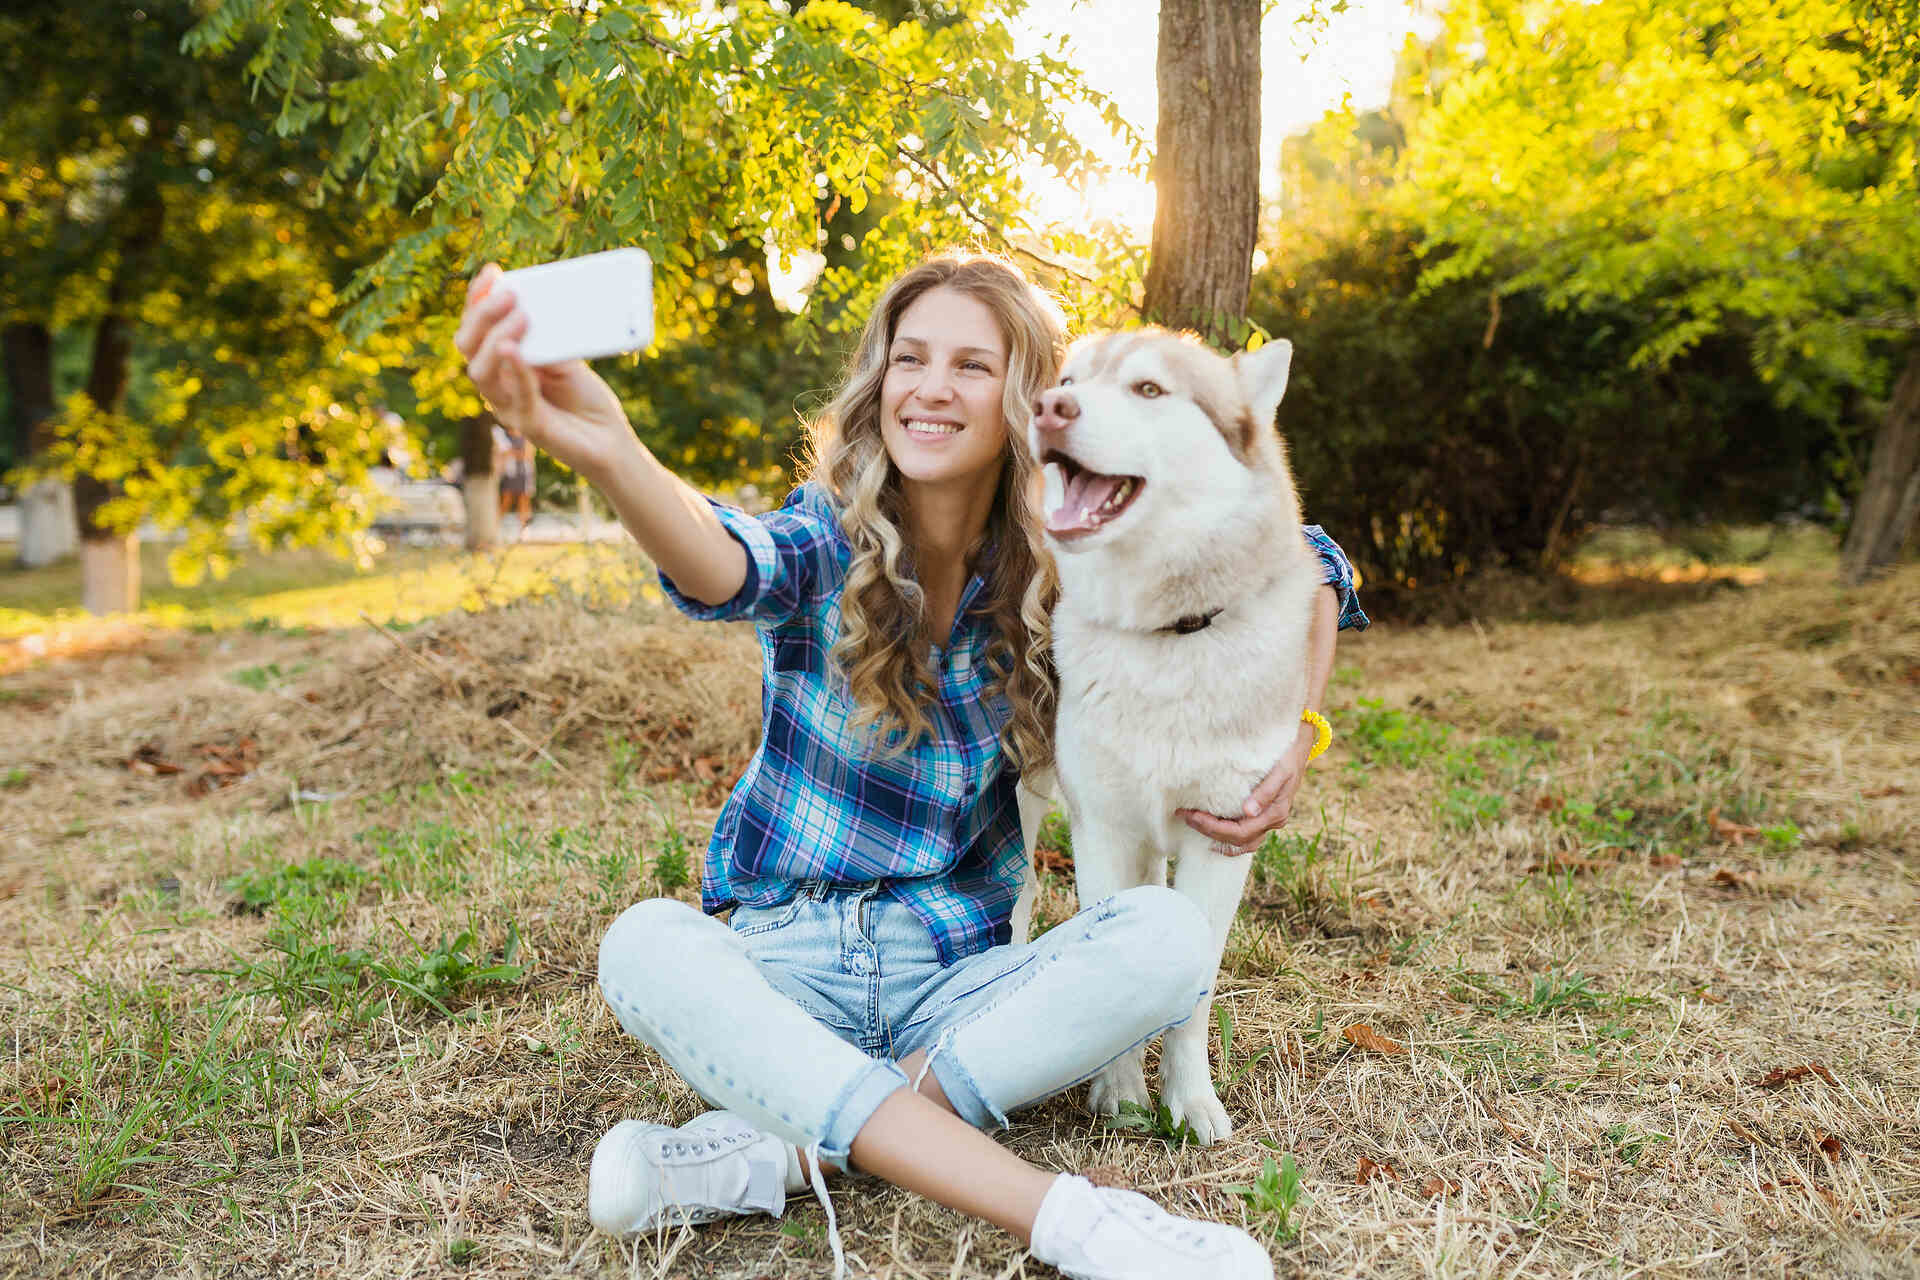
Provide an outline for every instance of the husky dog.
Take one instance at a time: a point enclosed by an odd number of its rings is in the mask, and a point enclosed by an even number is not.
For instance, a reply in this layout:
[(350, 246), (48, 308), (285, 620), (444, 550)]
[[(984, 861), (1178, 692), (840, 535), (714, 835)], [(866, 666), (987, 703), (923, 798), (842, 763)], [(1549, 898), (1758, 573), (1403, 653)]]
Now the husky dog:
[[(1295, 740), (1306, 695), (1307, 631), (1321, 566), (1301, 534), (1299, 506), (1274, 418), (1291, 368), (1291, 344), (1280, 340), (1228, 359), (1181, 335), (1149, 329), (1091, 338), (1074, 347), (1057, 386), (1039, 396), (1028, 433), (1034, 456), (1044, 464), (1046, 531), (1061, 581), (1052, 639), (1060, 678), (1056, 773), (1071, 825), (1078, 893), (1084, 905), (1142, 883), (1165, 883), (1170, 860), (1176, 889), (1198, 904), (1212, 925), (1216, 972), (1252, 859), (1229, 855), (1174, 814), (1181, 807), (1236, 815), (1249, 793)], [(1162, 1103), (1205, 1144), (1227, 1137), (1233, 1127), (1213, 1088), (1208, 1059), (1211, 987), (1190, 1019), (1164, 1036), (1160, 1075)], [(1123, 1102), (1149, 1103), (1140, 1049), (1093, 1079), (1089, 1103), (1096, 1112), (1116, 1113)]]

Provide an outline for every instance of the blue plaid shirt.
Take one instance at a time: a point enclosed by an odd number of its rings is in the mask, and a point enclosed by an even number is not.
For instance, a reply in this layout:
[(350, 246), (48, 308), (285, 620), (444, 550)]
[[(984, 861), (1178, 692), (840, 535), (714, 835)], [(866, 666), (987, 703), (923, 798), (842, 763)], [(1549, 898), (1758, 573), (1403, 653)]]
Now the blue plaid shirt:
[[(965, 586), (949, 646), (933, 655), (938, 687), (928, 714), (934, 729), (905, 753), (889, 757), (873, 750), (868, 732), (848, 727), (854, 704), (827, 658), (840, 630), (840, 600), (851, 552), (832, 501), (824, 489), (811, 483), (795, 489), (781, 509), (759, 517), (713, 503), (721, 522), (747, 552), (747, 577), (733, 600), (712, 607), (682, 595), (663, 574), (661, 584), (678, 608), (693, 618), (755, 621), (763, 653), (762, 743), (726, 802), (713, 834), (703, 872), (703, 907), (714, 914), (738, 904), (765, 908), (789, 900), (802, 882), (858, 883), (879, 880), (928, 927), (944, 964), (1010, 940), (1010, 910), (1023, 881), (1026, 857), (1014, 792), (1018, 771), (1003, 755), (1000, 738), (1011, 710), (991, 693), (984, 659), (992, 637), (985, 617), (968, 612), (985, 585), (977, 575)], [(1326, 581), (1340, 590), (1342, 628), (1368, 625), (1354, 597), (1352, 569), (1340, 549), (1314, 525), (1304, 533), (1325, 564)]]

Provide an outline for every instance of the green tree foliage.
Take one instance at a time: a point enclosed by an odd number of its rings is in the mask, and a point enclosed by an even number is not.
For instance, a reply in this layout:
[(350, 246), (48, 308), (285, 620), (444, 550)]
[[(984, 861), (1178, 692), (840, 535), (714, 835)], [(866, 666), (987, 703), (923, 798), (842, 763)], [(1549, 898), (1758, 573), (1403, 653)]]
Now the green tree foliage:
[[(1466, 1), (1449, 9), (1447, 43), (1465, 62), (1414, 123), (1400, 195), (1437, 253), (1429, 287), (1492, 271), (1504, 293), (1536, 289), (1551, 306), (1630, 306), (1646, 320), (1629, 360), (1638, 367), (1662, 369), (1712, 335), (1736, 332), (1750, 339), (1755, 365), (1781, 404), (1837, 416), (1851, 394), (1877, 402), (1904, 361), (1920, 357), (1910, 338), (1920, 325), (1920, 6), (1913, 0), (1818, 0), (1785, 6), (1769, 0)], [(1880, 428), (1883, 443), (1900, 419), (1891, 413)]]
[[(390, 441), (379, 420), (379, 369), (405, 356), (404, 342), (350, 350), (333, 323), (341, 291), (364, 256), (354, 245), (388, 242), (400, 218), (319, 200), (330, 131), (294, 138), (274, 137), (245, 84), (242, 58), (195, 59), (180, 48), (203, 9), (189, 0), (151, 0), (136, 9), (102, 0), (10, 10), (0, 21), (0, 75), (10, 86), (0, 110), (0, 183), (10, 230), (0, 257), (0, 310), (6, 323), (82, 338), (83, 366), (56, 380), (61, 410), (56, 430), (17, 479), (50, 472), (82, 481), (84, 534), (125, 534), (147, 518), (189, 534), (169, 563), (184, 580), (231, 564), (230, 536), (238, 517), (261, 546), (295, 540), (353, 552), (372, 512), (366, 472)], [(329, 66), (351, 66), (353, 53), (338, 40), (320, 49)]]
[[(834, 212), (878, 210), (853, 259), (828, 265), (808, 307), (829, 324), (860, 316), (875, 285), (934, 246), (970, 242), (1013, 251), (1102, 282), (1118, 278), (1105, 264), (1131, 260), (1116, 242), (1068, 232), (1041, 237), (1027, 222), (1023, 167), (1037, 159), (1071, 181), (1099, 167), (1059, 121), (1066, 103), (1089, 102), (1121, 129), (1118, 113), (1057, 58), (1016, 59), (1006, 22), (1019, 0), (976, 0), (961, 21), (893, 23), (838, 0), (790, 6), (753, 0), (718, 9), (692, 0), (612, 0), (599, 6), (370, 4), (362, 0), (224, 0), (191, 36), (190, 47), (213, 51), (260, 39), (249, 70), (279, 108), (275, 129), (291, 135), (327, 118), (344, 131), (329, 170), (329, 184), (380, 201), (417, 182), (432, 226), (398, 241), (356, 279), (346, 327), (357, 338), (398, 317), (444, 326), (458, 306), (457, 285), (489, 258), (516, 265), (624, 245), (644, 246), (656, 259), (663, 345), (702, 338), (713, 314), (700, 301), (703, 261), (749, 240), (780, 260), (819, 250)], [(337, 76), (323, 65), (327, 31), (347, 28), (384, 56)], [(1095, 309), (1111, 294), (1081, 293)]]
[(1332, 530), (1371, 584), (1436, 585), (1488, 567), (1552, 568), (1599, 516), (1640, 520), (1765, 519), (1818, 498), (1827, 477), (1821, 459), (1832, 433), (1824, 419), (1776, 404), (1755, 372), (1745, 343), (1714, 335), (1657, 371), (1632, 362), (1648, 332), (1638, 311), (1617, 303), (1573, 311), (1550, 307), (1538, 288), (1511, 293), (1491, 325), (1485, 282), (1460, 279), (1422, 289), (1418, 231), (1381, 211), (1362, 209), (1313, 235), (1296, 222), (1287, 244), (1254, 279), (1250, 312), (1255, 324), (1293, 340), (1298, 353), (1281, 420), (1308, 516)]

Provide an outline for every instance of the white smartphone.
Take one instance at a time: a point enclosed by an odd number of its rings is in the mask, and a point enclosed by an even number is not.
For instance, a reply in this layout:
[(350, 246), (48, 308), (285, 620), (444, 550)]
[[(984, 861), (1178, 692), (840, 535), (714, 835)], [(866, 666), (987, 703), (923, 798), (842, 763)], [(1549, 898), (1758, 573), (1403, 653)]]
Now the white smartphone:
[(589, 359), (648, 347), (653, 337), (652, 263), (649, 255), (640, 248), (621, 248), (504, 272), (500, 282), (511, 288), (530, 320), (519, 344), (523, 358), (529, 365), (540, 366), (575, 359)]

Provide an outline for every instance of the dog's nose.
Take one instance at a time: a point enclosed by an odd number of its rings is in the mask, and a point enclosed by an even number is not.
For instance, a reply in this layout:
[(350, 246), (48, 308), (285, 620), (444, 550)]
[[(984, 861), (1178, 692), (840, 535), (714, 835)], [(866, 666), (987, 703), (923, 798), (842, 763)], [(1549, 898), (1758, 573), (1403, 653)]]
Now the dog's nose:
[(1043, 430), (1062, 430), (1079, 416), (1080, 409), (1070, 390), (1064, 387), (1055, 387), (1042, 392), (1036, 399), (1033, 406), (1034, 421), (1036, 426)]

